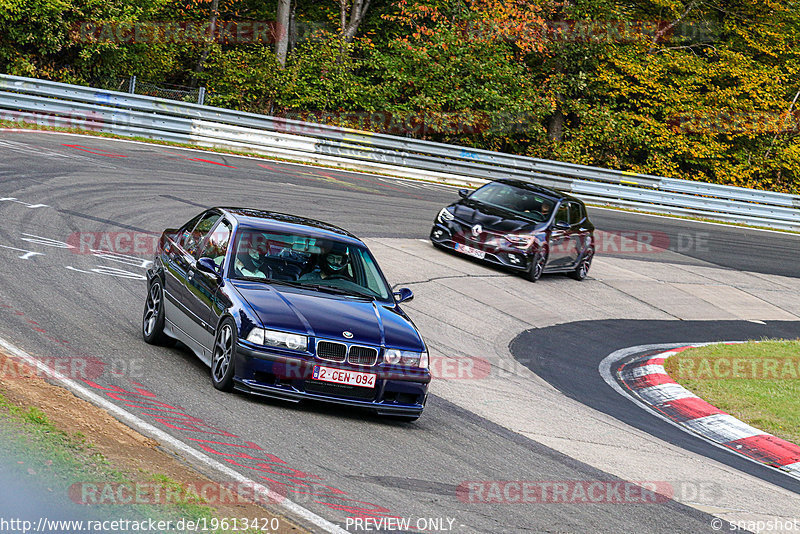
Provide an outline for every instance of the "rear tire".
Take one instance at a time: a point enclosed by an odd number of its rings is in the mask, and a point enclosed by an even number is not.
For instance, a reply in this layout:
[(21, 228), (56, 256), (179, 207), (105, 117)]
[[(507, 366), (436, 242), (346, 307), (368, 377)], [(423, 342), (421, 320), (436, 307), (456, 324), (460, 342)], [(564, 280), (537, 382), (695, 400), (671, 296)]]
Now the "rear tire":
[(145, 342), (149, 344), (162, 346), (170, 344), (173, 340), (164, 333), (165, 314), (164, 309), (164, 293), (161, 279), (155, 276), (148, 285), (148, 291), (143, 314), (142, 325), (142, 335)]
[(212, 354), (211, 369), (211, 377), (213, 386), (217, 389), (221, 391), (229, 392), (233, 390), (234, 383), (233, 379), (235, 372), (235, 362), (237, 339), (236, 326), (232, 319), (226, 318), (220, 325), (216, 335)]
[(526, 272), (526, 278), (530, 281), (534, 283), (541, 278), (542, 275), (547, 262), (548, 256), (546, 249), (540, 249), (535, 252), (532, 260), (530, 269)]
[(590, 268), (594, 253), (594, 249), (588, 249), (584, 254), (574, 271), (568, 273), (568, 276), (578, 281), (584, 280), (587, 276)]

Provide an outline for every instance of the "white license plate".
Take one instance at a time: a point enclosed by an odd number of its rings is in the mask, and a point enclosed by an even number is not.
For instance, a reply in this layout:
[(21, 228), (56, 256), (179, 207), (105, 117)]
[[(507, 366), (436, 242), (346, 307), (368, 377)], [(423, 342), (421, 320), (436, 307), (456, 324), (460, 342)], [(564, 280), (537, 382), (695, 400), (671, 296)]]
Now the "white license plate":
[(376, 376), (375, 374), (359, 372), (320, 366), (314, 366), (312, 378), (316, 380), (334, 383), (370, 388), (375, 388)]
[(485, 251), (480, 250), (463, 244), (455, 243), (455, 250), (464, 254), (480, 259), (484, 259), (485, 255)]

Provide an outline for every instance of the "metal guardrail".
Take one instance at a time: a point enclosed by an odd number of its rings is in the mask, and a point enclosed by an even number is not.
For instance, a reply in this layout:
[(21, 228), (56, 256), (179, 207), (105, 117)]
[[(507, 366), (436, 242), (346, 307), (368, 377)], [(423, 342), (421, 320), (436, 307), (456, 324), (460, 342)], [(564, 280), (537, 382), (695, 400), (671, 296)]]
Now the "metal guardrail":
[(659, 213), (685, 215), (781, 229), (800, 230), (800, 196), (655, 176), (533, 158), (279, 118), (157, 98), (0, 74), (0, 118), (52, 126), (85, 129), (211, 147), (226, 148), (307, 162), (312, 162), (473, 187), (497, 178), (518, 178), (568, 192), (586, 201)]

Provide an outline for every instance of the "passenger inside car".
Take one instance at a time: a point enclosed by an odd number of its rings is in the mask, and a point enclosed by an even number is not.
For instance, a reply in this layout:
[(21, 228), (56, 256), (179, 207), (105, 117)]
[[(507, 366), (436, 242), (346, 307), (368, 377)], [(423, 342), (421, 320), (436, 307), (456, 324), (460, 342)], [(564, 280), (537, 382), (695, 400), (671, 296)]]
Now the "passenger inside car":
[(272, 271), (266, 260), (265, 256), (261, 255), (257, 248), (251, 247), (244, 248), (240, 247), (239, 252), (234, 262), (234, 270), (237, 276), (268, 279), (272, 277)]

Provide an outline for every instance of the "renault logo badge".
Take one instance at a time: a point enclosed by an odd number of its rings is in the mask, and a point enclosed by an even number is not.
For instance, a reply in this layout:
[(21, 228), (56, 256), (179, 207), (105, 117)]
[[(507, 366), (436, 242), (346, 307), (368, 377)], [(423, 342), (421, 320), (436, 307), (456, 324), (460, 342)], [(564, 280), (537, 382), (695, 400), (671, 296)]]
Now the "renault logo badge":
[(354, 338), (352, 333), (348, 331), (344, 331), (343, 334), (344, 337), (348, 339)]
[(481, 234), (482, 230), (483, 230), (481, 224), (477, 224), (472, 227), (471, 231), (473, 236), (477, 237)]

